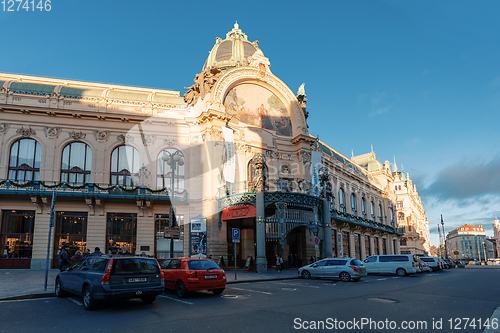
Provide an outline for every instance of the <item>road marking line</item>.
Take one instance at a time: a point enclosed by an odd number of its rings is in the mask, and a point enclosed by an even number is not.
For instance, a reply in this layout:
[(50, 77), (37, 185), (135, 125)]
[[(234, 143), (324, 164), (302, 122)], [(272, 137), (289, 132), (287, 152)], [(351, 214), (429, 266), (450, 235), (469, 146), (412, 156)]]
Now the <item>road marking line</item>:
[(0, 303), (16, 302), (29, 301), (46, 300), (53, 300), (54, 298), (50, 297), (52, 298), (34, 298), (26, 299), (8, 300), (0, 300)]
[(254, 290), (245, 289), (233, 287), (228, 288), (230, 289), (234, 289), (237, 290), (246, 291), (260, 293), (270, 295), (272, 295), (272, 293), (260, 291)]
[(379, 281), (386, 280), (388, 278), (382, 278), (380, 279), (376, 279)]
[(321, 288), (317, 286), (312, 286), (299, 284), (287, 283), (276, 282), (274, 283), (280, 284), (294, 286), (308, 287), (313, 288)]
[(195, 304), (190, 302), (185, 301), (170, 297), (162, 295), (159, 295), (159, 297), (167, 298), (168, 299), (183, 303), (191, 305)]
[(82, 306), (83, 304), (80, 302), (72, 298), (66, 298), (69, 300), (78, 305)]

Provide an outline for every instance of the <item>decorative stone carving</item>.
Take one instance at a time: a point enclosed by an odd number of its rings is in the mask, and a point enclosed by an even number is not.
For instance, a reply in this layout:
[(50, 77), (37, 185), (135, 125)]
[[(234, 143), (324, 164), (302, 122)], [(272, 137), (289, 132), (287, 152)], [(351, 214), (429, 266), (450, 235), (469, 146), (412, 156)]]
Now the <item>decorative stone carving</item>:
[(141, 134), (142, 141), (145, 146), (151, 145), (155, 142), (154, 141), (155, 136), (153, 135), (142, 134), (144, 133)]
[(195, 105), (199, 97), (204, 98), (207, 93), (211, 92), (214, 86), (217, 81), (222, 75), (221, 69), (214, 67), (209, 70), (205, 70), (198, 74), (196, 76), (194, 80), (195, 84), (189, 87), (185, 87), (188, 91), (184, 95), (184, 99), (188, 104)]
[(94, 133), (97, 140), (102, 141), (108, 140), (110, 132), (111, 131), (103, 131), (95, 130)]
[(0, 133), (6, 133), (8, 130), (10, 126), (9, 123), (1, 123), (0, 126)]
[(23, 137), (30, 137), (32, 135), (36, 135), (36, 132), (31, 128), (26, 129), (23, 127), (16, 131), (17, 134), (19, 134)]
[(122, 134), (117, 136), (117, 140), (122, 143), (126, 144), (134, 141), (134, 138), (130, 135), (124, 135)]
[(281, 172), (285, 174), (289, 174), (290, 172), (290, 166), (287, 164), (283, 164), (281, 167)]
[(272, 159), (278, 159), (280, 158), (280, 154), (276, 151), (273, 151), (271, 154)]
[(298, 154), (299, 161), (301, 161), (305, 164), (306, 163), (311, 162), (311, 152), (301, 150)]
[(86, 134), (81, 131), (79, 132), (73, 131), (69, 133), (68, 132), (69, 137), (75, 140), (81, 140), (85, 138), (86, 136)]
[(139, 181), (139, 185), (142, 186), (147, 186), (149, 178), (150, 178), (151, 172), (147, 169), (145, 165), (143, 164), (139, 170), (138, 175)]
[(170, 146), (174, 146), (178, 144), (178, 141), (174, 139), (164, 139), (163, 141), (165, 145)]
[(248, 62), (248, 66), (253, 67), (259, 68), (261, 70), (265, 71), (269, 71), (270, 66), (270, 62), (268, 58), (264, 56), (263, 52), (259, 49), (252, 54), (254, 55), (252, 55), (247, 58)]
[(53, 127), (45, 126), (43, 129), (46, 136), (46, 137), (55, 138), (59, 137), (59, 136), (61, 132), (61, 127)]

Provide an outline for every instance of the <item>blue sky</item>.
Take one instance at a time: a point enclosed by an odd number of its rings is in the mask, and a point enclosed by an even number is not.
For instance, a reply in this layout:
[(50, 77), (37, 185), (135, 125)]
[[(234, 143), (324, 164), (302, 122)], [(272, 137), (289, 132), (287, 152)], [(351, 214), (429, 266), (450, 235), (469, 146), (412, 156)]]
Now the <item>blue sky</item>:
[(257, 1), (247, 2), (221, 1), (141, 1), (53, 0), (51, 12), (4, 12), (0, 6), (0, 24), (4, 27), (0, 50), (0, 72), (22, 74), (184, 91), (200, 71), (217, 37), (224, 37), (237, 21), (251, 41), (259, 40), (259, 46), (271, 62), (271, 70), (295, 92), (301, 83), (306, 82), (310, 132), (347, 156), (368, 153), (372, 144), (380, 162), (396, 159), (399, 169), (409, 173), (421, 196), (429, 222), (433, 245), (437, 244), (437, 226), (443, 214), (446, 231), (466, 223), (483, 225), (490, 236), (494, 217), (500, 216), (500, 153), (498, 133), (500, 116), (500, 1), (375, 1)]

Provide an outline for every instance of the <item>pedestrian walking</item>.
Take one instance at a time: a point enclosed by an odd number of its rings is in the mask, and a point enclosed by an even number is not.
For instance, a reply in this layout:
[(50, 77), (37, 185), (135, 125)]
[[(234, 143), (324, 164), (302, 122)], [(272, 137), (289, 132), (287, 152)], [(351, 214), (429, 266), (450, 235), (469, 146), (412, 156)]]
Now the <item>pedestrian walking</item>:
[(68, 268), (71, 264), (69, 252), (69, 247), (66, 243), (61, 249), (59, 255), (58, 260), (59, 258), (58, 267), (61, 272), (62, 271)]
[(129, 251), (129, 247), (126, 245), (124, 245), (123, 248), (123, 250), (121, 254), (124, 255), (131, 255), (131, 253)]
[(73, 264), (79, 261), (79, 260), (83, 258), (82, 252), (79, 250), (77, 250), (74, 256), (71, 257), (71, 264)]
[(93, 251), (92, 255), (99, 255), (103, 254), (100, 249), (99, 247), (95, 247), (94, 252)]
[(279, 271), (280, 264), (279, 257), (280, 256), (276, 255), (275, 260), (276, 271)]
[(282, 257), (280, 255), (279, 258), (279, 271), (281, 272), (283, 270), (284, 262)]

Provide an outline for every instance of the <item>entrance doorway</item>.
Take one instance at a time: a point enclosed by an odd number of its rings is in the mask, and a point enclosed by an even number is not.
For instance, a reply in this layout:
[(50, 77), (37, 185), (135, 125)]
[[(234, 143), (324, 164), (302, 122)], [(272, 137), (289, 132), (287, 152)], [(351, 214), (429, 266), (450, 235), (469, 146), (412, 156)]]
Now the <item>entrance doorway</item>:
[[(252, 262), (255, 263), (256, 257), (256, 239), (255, 218), (251, 218), (235, 219), (225, 221), (227, 224), (227, 259), (228, 257), (227, 263), (228, 267), (234, 267), (235, 263), (234, 254), (234, 246), (236, 246), (236, 267), (244, 267), (248, 257), (252, 256)], [(240, 243), (233, 244), (232, 240), (232, 228), (240, 228)]]

